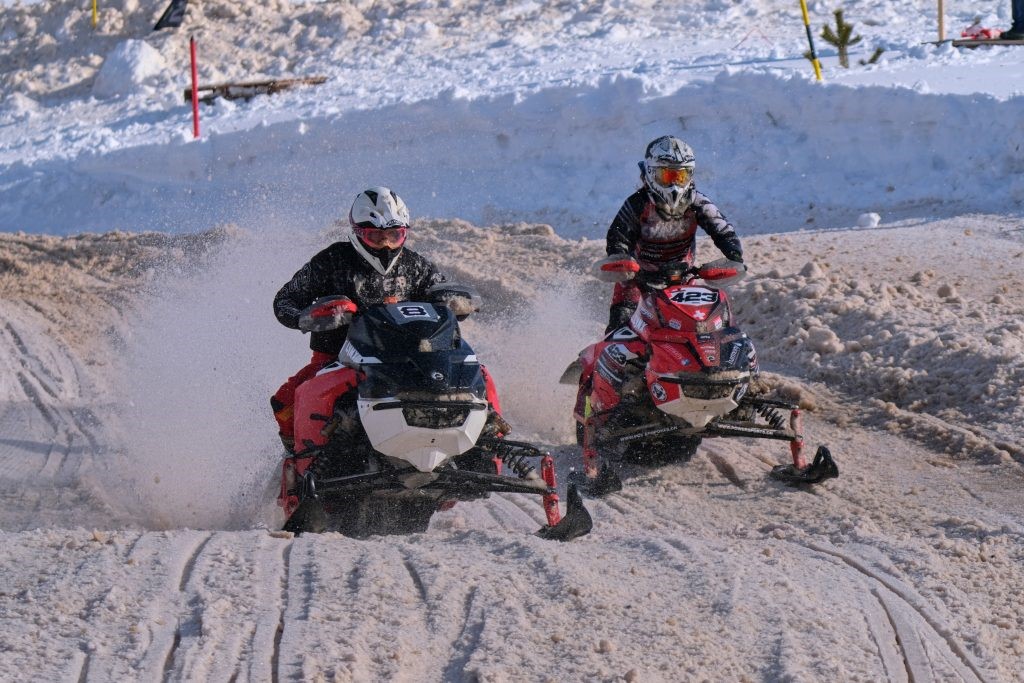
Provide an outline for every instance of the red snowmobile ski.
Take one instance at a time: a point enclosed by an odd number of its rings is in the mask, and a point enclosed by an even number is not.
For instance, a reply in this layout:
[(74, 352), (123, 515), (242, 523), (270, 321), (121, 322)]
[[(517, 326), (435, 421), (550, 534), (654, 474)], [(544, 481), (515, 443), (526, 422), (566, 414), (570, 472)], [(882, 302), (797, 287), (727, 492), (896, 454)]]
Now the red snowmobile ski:
[[(354, 303), (337, 296), (319, 300), (299, 318), (302, 330), (323, 331), (351, 322), (339, 359), (297, 388), (295, 407), (295, 455), (284, 459), (279, 503), (288, 518), (283, 529), (295, 532), (337, 531), (355, 537), (425, 531), (435, 510), (450, 508), (457, 501), (484, 498), (494, 491), (540, 495), (548, 523), (537, 535), (554, 540), (568, 540), (589, 533), (593, 522), (574, 486), (568, 487), (566, 515), (561, 516), (553, 458), (530, 444), (503, 438), (509, 427), (499, 415), (489, 410), (486, 383), (478, 357), (463, 339), (457, 320), (478, 309), (478, 298), (470, 289), (445, 283), (432, 288), (429, 302), (403, 302), (370, 306), (353, 317)], [(335, 313), (340, 298), (347, 302), (344, 316)], [(539, 460), (540, 474), (529, 461)]]
[(748, 389), (758, 370), (755, 349), (750, 339), (735, 325), (726, 292), (707, 283), (734, 283), (745, 275), (744, 265), (724, 259), (701, 266), (671, 265), (656, 271), (643, 271), (635, 260), (611, 257), (598, 264), (601, 279), (618, 282), (634, 277), (643, 295), (628, 323), (582, 351), (578, 360), (568, 368), (560, 381), (579, 385), (574, 415), (584, 460), (584, 477), (577, 472), (574, 480), (592, 496), (621, 489), (622, 483), (606, 461), (624, 461), (651, 465), (689, 461), (705, 437), (746, 437), (789, 441), (792, 464), (775, 466), (769, 476), (790, 484), (814, 484), (838, 475), (838, 469), (827, 447), (820, 446), (811, 464), (804, 458), (800, 408), (792, 402), (749, 395)]

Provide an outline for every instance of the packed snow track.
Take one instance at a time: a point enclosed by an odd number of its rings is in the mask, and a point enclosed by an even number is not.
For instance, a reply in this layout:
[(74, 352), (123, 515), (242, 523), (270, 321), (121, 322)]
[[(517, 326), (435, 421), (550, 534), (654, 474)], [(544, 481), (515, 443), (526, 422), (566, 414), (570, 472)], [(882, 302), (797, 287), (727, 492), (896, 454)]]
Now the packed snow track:
[[(592, 534), (563, 545), (533, 536), (545, 517), (535, 498), (502, 494), (437, 514), (427, 534), (355, 540), (334, 534), (293, 536), (281, 532), (273, 498), (278, 459), (266, 396), (301, 361), (302, 341), (274, 327), (265, 304), (280, 272), (253, 283), (232, 270), (242, 252), (254, 266), (268, 246), (243, 233), (156, 239), (151, 236), (1, 237), (0, 255), (21, 270), (0, 301), (0, 600), (0, 678), (41, 680), (367, 681), (726, 680), (1014, 681), (1024, 669), (1024, 618), (1017, 599), (1024, 580), (1024, 510), (1019, 431), (996, 415), (1020, 416), (1014, 360), (992, 360), (1023, 342), (1021, 282), (995, 277), (911, 285), (919, 269), (906, 245), (921, 239), (910, 227), (872, 235), (876, 255), (866, 259), (855, 234), (817, 233), (813, 268), (782, 235), (752, 239), (747, 249), (773, 265), (730, 293), (756, 340), (770, 382), (808, 408), (805, 432), (812, 443), (829, 443), (842, 469), (841, 477), (811, 490), (788, 488), (766, 478), (771, 466), (785, 460), (785, 446), (745, 439), (707, 441), (689, 464), (628, 472), (624, 492), (586, 503), (596, 522)], [(495, 226), (489, 239), (465, 239), (481, 229), (457, 222), (421, 227), (417, 248), (437, 256), (445, 268), (503, 260), (510, 274), (462, 271), (496, 305), (466, 324), (466, 335), (494, 373), (518, 437), (542, 443), (556, 454), (561, 475), (579, 462), (569, 417), (573, 390), (556, 385), (559, 371), (600, 324), (603, 285), (586, 281), (570, 292), (549, 285), (551, 272), (582, 272), (602, 245), (563, 240), (538, 226)], [(960, 381), (970, 406), (928, 401), (927, 377), (903, 383), (901, 396), (885, 396), (900, 359), (921, 343), (932, 343), (933, 377), (952, 372), (953, 352), (980, 377)], [(994, 241), (1003, 254), (1024, 250), (994, 219), (926, 225), (931, 235), (971, 230), (981, 247), (964, 249), (963, 277), (983, 271)], [(850, 349), (827, 351), (828, 334), (809, 331), (798, 350), (785, 339), (800, 335), (771, 310), (803, 306), (801, 317), (845, 340), (848, 316), (870, 314), (881, 334)], [(864, 288), (858, 304), (845, 285), (899, 253), (906, 274), (891, 275), (885, 307)], [(253, 322), (253, 334), (239, 340), (221, 308), (190, 315), (173, 283), (233, 304), (230, 314)], [(935, 340), (973, 325), (986, 331), (954, 349)], [(959, 289), (957, 305), (934, 297), (943, 284)], [(950, 306), (984, 315), (955, 321), (943, 313)], [(70, 264), (58, 275), (41, 266), (57, 256)], [(195, 398), (204, 378), (217, 388)], [(913, 335), (925, 339), (895, 353)]]

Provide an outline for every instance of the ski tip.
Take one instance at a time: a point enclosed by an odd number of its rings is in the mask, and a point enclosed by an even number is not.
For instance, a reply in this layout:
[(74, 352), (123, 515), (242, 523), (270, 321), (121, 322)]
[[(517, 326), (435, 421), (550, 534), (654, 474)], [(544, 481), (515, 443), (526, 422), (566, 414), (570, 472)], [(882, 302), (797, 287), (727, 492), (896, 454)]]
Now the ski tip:
[(566, 513), (558, 524), (541, 528), (536, 535), (547, 540), (568, 541), (589, 534), (593, 526), (592, 517), (585, 507), (577, 487), (571, 483), (567, 489), (566, 500)]
[(774, 466), (769, 474), (771, 478), (791, 486), (813, 485), (839, 476), (839, 469), (829, 449), (822, 444), (818, 448), (812, 463), (803, 469), (799, 469), (791, 464)]

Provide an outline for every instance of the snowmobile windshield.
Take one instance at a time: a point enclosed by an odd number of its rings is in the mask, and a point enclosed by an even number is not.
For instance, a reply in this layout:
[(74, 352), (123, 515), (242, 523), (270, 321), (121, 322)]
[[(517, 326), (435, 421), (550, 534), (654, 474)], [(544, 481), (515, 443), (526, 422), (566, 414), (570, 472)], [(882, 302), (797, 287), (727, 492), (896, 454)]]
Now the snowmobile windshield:
[(370, 306), (351, 325), (347, 339), (362, 357), (379, 361), (361, 365), (367, 377), (360, 385), (359, 393), (362, 398), (384, 398), (406, 392), (424, 392), (437, 396), (450, 396), (471, 394), (482, 397), (487, 394), (479, 364), (473, 351), (462, 339), (455, 316), (447, 307), (405, 302)]
[(461, 343), (461, 336), (456, 319), (450, 310), (427, 303), (404, 302), (395, 304), (381, 304), (369, 306), (352, 323), (347, 338), (363, 356), (376, 358), (383, 362), (401, 362), (415, 355), (440, 351), (450, 351), (459, 347)]

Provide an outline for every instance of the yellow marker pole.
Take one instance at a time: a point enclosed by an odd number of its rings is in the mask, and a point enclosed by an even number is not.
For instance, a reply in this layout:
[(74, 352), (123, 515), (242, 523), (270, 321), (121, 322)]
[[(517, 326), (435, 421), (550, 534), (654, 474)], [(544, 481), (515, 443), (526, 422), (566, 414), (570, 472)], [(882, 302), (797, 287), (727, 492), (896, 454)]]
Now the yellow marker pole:
[(944, 4), (943, 0), (938, 0), (938, 38), (939, 42), (944, 41)]
[(92, 28), (96, 28), (98, 24), (98, 5), (97, 7), (98, 0), (92, 0), (92, 15), (91, 24)]
[(809, 20), (809, 16), (807, 7), (806, 0), (800, 0), (803, 19), (810, 48), (811, 59), (816, 77), (816, 80), (821, 81), (822, 79), (821, 67), (816, 52)]

